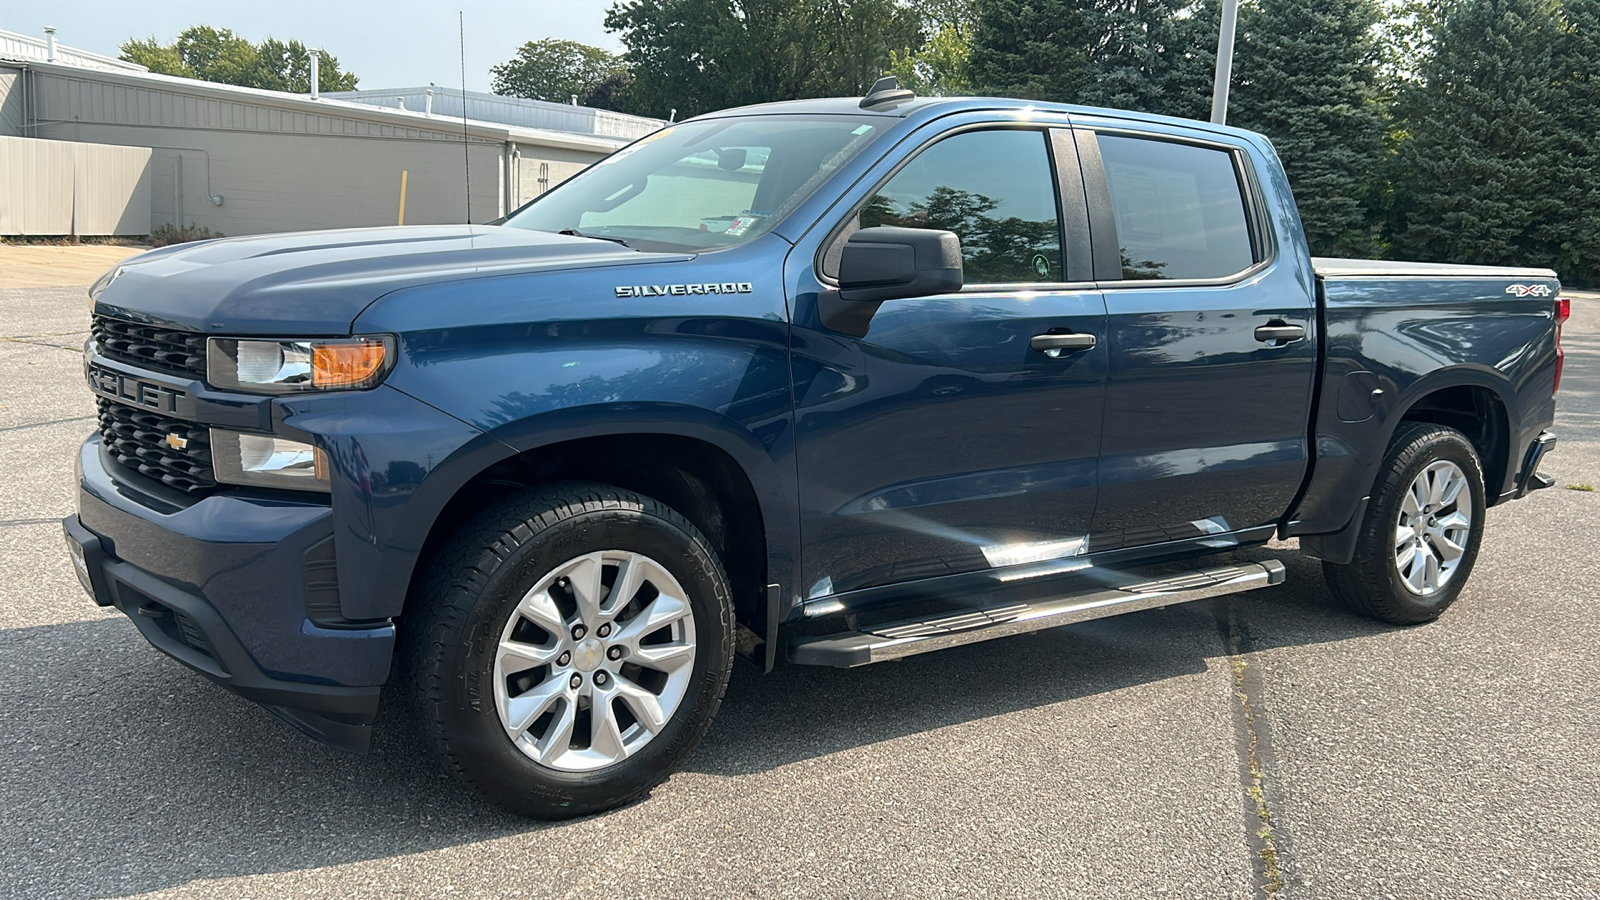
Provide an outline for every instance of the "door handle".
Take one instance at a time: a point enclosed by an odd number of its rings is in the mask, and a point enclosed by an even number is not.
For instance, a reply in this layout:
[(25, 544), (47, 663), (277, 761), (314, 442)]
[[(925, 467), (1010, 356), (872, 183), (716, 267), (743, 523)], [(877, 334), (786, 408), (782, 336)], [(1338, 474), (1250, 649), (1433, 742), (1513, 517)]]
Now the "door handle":
[(1091, 349), (1096, 345), (1096, 337), (1092, 334), (1072, 334), (1047, 334), (1035, 335), (1030, 340), (1030, 349), (1040, 351), (1053, 358), (1058, 357), (1063, 353)]
[(1305, 335), (1305, 328), (1298, 325), (1287, 325), (1280, 321), (1257, 327), (1254, 332), (1255, 339), (1260, 342), (1268, 343), (1278, 341), (1286, 343), (1302, 339)]

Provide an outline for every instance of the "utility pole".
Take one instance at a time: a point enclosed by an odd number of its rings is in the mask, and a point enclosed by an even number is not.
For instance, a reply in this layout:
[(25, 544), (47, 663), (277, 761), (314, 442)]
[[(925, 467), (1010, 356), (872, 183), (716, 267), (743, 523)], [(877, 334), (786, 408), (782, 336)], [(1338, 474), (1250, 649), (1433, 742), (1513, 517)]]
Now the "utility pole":
[(1225, 124), (1233, 55), (1238, 8), (1238, 0), (1223, 0), (1221, 23), (1217, 54), (1211, 116), (1210, 121), (1215, 124)]

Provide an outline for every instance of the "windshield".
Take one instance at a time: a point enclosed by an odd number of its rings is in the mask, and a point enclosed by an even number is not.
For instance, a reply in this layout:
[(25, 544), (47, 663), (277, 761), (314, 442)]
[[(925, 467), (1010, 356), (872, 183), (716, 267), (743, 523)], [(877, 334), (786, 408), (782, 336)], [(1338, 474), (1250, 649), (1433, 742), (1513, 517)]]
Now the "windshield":
[(766, 232), (882, 130), (882, 118), (847, 116), (755, 116), (686, 123), (663, 129), (621, 150), (544, 195), (506, 221), (506, 226), (618, 240), (638, 249), (701, 250), (734, 246)]

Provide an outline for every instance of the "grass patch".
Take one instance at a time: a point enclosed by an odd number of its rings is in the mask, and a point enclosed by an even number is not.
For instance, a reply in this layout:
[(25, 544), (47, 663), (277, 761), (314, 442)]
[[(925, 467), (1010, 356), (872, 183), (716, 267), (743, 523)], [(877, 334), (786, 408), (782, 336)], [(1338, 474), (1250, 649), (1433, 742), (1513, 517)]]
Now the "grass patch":
[(1569, 490), (1584, 492), (1595, 492), (1596, 488), (1592, 484), (1586, 483), (1575, 483), (1566, 485)]
[(1271, 813), (1267, 805), (1264, 787), (1264, 774), (1258, 754), (1258, 739), (1253, 706), (1244, 685), (1244, 673), (1248, 663), (1240, 657), (1239, 643), (1240, 635), (1230, 616), (1228, 640), (1229, 660), (1232, 670), (1235, 695), (1242, 709), (1249, 741), (1246, 766), (1250, 782), (1245, 791), (1253, 806), (1253, 812), (1260, 824), (1255, 836), (1260, 843), (1262, 889), (1269, 898), (1277, 898), (1284, 887), (1284, 877), (1279, 862), (1279, 854)]

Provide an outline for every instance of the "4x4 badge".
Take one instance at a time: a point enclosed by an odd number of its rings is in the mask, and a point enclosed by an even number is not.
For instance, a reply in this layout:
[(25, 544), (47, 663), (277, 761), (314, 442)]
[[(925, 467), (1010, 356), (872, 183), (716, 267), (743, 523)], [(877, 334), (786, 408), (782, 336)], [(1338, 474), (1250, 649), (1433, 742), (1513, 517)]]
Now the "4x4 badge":
[(1526, 285), (1522, 284), (1512, 284), (1505, 289), (1505, 293), (1513, 295), (1520, 298), (1529, 296), (1542, 297), (1550, 296), (1551, 290), (1547, 285), (1541, 284)]

